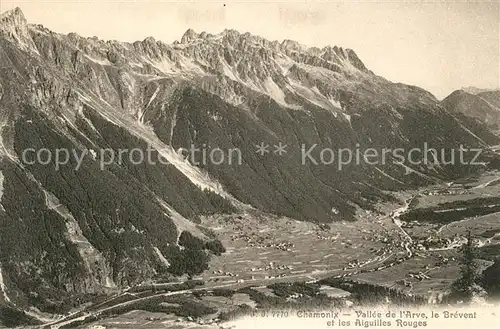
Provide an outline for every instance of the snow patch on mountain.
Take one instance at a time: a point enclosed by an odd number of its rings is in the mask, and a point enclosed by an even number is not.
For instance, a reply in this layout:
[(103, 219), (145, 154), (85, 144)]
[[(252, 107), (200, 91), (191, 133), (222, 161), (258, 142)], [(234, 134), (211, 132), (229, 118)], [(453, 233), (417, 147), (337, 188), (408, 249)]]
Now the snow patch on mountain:
[(234, 74), (232, 69), (225, 60), (221, 60), (222, 66), (223, 66), (223, 70), (224, 74), (232, 80), (242, 82), (241, 79), (237, 78), (235, 74)]
[(12, 154), (8, 148), (7, 147), (2, 137), (2, 133), (7, 124), (7, 122), (0, 122), (0, 155), (3, 155), (7, 157), (11, 160), (16, 163), (20, 163), (19, 159), (18, 159), (16, 153)]
[(167, 211), (166, 215), (170, 217), (173, 221), (177, 228), (178, 234), (178, 238), (183, 231), (187, 231), (194, 235), (194, 236), (198, 237), (202, 239), (207, 239), (207, 236), (198, 228), (196, 224), (187, 219), (176, 211), (168, 204), (164, 200), (157, 196), (157, 199), (161, 206)]
[(147, 103), (146, 108), (150, 106), (151, 104), (155, 99), (158, 94), (158, 93), (160, 89), (160, 88), (158, 85), (155, 91), (148, 102), (148, 105)]
[(4, 177), (2, 172), (0, 170), (0, 203), (1, 203), (3, 196), (4, 188), (3, 183), (4, 185)]
[(6, 302), (10, 302), (11, 301), (7, 294), (7, 288), (5, 284), (4, 283), (3, 275), (2, 273), (2, 269), (0, 265), (0, 292), (1, 292), (3, 297)]
[(4, 179), (5, 179), (3, 174), (0, 170), (0, 209), (1, 211), (5, 211), (4, 206), (3, 208), (2, 202), (4, 191)]
[(288, 105), (285, 100), (285, 95), (284, 93), (276, 83), (269, 76), (263, 83), (265, 90), (269, 95), (272, 98), (281, 105), (288, 106)]
[(113, 64), (107, 59), (100, 59), (92, 57), (88, 55), (85, 55), (85, 58), (91, 61), (102, 66), (110, 66)]
[(351, 124), (351, 115), (350, 115), (346, 113), (342, 113), (343, 117), (346, 119), (349, 124)]
[(179, 62), (180, 65), (182, 70), (189, 73), (203, 75), (205, 74), (204, 70), (190, 59), (185, 57), (181, 57), (181, 59)]
[(155, 253), (159, 259), (162, 263), (164, 265), (167, 267), (171, 266), (170, 265), (170, 263), (168, 261), (159, 249), (158, 247), (153, 247), (153, 249), (155, 252)]
[[(86, 117), (83, 113), (83, 107), (81, 107), (80, 111), (79, 109), (80, 118), (82, 118), (86, 123), (92, 130), (92, 131), (98, 135), (100, 135), (100, 133), (94, 125), (89, 118)], [(79, 131), (77, 128), (78, 127), (73, 127), (76, 129)], [(93, 141), (92, 143), (94, 144)]]
[(321, 91), (315, 86), (311, 88), (306, 87), (299, 83), (294, 80), (290, 80), (291, 90), (296, 94), (300, 96), (311, 103), (319, 107), (330, 110), (335, 116), (337, 111), (341, 110), (340, 104), (339, 104), (330, 97), (328, 97), (321, 93)]
[(291, 68), (295, 63), (291, 58), (283, 54), (277, 54), (276, 58), (274, 60), (278, 66), (281, 70), (281, 74), (284, 76), (287, 76)]
[(328, 99), (329, 103), (335, 107), (336, 108), (342, 110), (342, 106), (340, 102), (332, 97), (328, 97)]
[(229, 199), (235, 199), (224, 190), (219, 182), (209, 177), (207, 173), (202, 172), (201, 169), (196, 167), (185, 161), (181, 155), (174, 151), (172, 147), (162, 142), (150, 127), (133, 120), (133, 118), (119, 111), (102, 99), (98, 97), (92, 97), (81, 90), (77, 93), (88, 106), (99, 109), (98, 113), (108, 121), (127, 130), (143, 140), (154, 149), (171, 164), (184, 174), (190, 181), (201, 189), (207, 189)]
[[(169, 75), (170, 74), (174, 74), (179, 73), (179, 69), (177, 68), (176, 68), (175, 64), (168, 60), (154, 61), (152, 61), (146, 58), (144, 58), (145, 61), (150, 63), (150, 64), (161, 72), (162, 72)], [(143, 67), (142, 63), (138, 63), (134, 65), (142, 65), (139, 67)]]

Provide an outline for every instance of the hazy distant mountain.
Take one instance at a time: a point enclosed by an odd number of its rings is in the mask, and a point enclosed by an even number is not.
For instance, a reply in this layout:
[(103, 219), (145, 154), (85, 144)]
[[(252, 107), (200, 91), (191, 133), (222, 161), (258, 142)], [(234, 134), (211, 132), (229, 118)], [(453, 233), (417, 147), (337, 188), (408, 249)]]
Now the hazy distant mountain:
[(500, 91), (491, 91), (481, 92), (474, 94), (469, 93), (462, 90), (459, 90), (452, 93), (441, 102), (443, 106), (451, 112), (456, 113), (460, 113), (468, 117), (476, 119), (480, 122), (483, 123), (496, 130), (500, 129)]
[(482, 98), (487, 101), (490, 105), (498, 109), (500, 109), (500, 90), (497, 90), (493, 91), (487, 91), (479, 93), (478, 96)]
[(462, 89), (460, 90), (467, 92), (467, 93), (476, 95), (480, 93), (488, 92), (493, 91), (498, 91), (498, 89), (493, 89), (479, 88), (471, 86), (467, 87), (460, 88)]
[[(481, 147), (498, 143), (498, 139), (484, 126), (454, 111), (448, 111), (428, 92), (420, 88), (391, 82), (372, 73), (352, 50), (339, 47), (307, 48), (293, 41), (276, 42), (230, 29), (215, 35), (188, 30), (178, 43), (168, 44), (150, 38), (132, 43), (109, 41), (55, 33), (39, 25), (28, 24), (21, 11), (17, 9), (0, 16), (0, 115), (1, 119), (0, 214), (0, 303), (32, 304), (46, 311), (60, 312), (71, 306), (72, 299), (110, 287), (133, 285), (155, 277), (203, 271), (210, 253), (218, 253), (217, 242), (202, 244), (211, 239), (209, 229), (196, 224), (200, 216), (237, 212), (253, 207), (262, 211), (309, 221), (353, 220), (357, 208), (371, 208), (377, 202), (388, 198), (386, 191), (421, 185), (462, 175), (468, 168), (460, 166), (406, 166), (394, 163), (349, 165), (340, 172), (336, 166), (301, 164), (301, 145), (319, 144), (312, 155), (319, 159), (321, 149), (422, 147), (425, 141), (435, 148)], [(192, 145), (242, 150), (243, 162), (239, 165), (187, 162), (175, 151), (181, 147), (188, 148)], [(122, 163), (109, 164), (102, 171), (96, 157), (104, 149), (146, 149), (149, 145), (169, 163), (136, 165), (126, 157)], [(57, 170), (53, 165), (21, 161), (25, 149), (71, 149), (85, 155), (78, 171), (75, 158)], [(257, 155), (255, 144), (270, 144), (270, 155)], [(287, 145), (287, 155), (275, 156), (273, 146), (281, 143)], [(184, 241), (178, 240), (184, 230)]]

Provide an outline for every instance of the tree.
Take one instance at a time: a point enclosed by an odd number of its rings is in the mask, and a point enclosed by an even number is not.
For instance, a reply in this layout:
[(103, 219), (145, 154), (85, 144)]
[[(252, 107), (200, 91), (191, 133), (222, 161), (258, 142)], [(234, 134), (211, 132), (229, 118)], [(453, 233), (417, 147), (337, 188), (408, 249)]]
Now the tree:
[(500, 298), (500, 257), (495, 262), (495, 263), (486, 269), (483, 273), (483, 286), (488, 293), (490, 297), (497, 299)]
[(200, 238), (196, 237), (191, 233), (188, 231), (184, 231), (180, 234), (179, 238), (178, 243), (181, 246), (185, 247), (186, 249), (203, 250), (204, 248), (204, 242)]
[(462, 253), (463, 253), (461, 261), (460, 275), (452, 286), (452, 296), (467, 302), (471, 300), (474, 295), (482, 290), (478, 283), (479, 279), (478, 270), (478, 266), (476, 262), (476, 252), (473, 239), (470, 230), (467, 233), (467, 241), (462, 248)]
[(226, 250), (225, 248), (219, 240), (214, 240), (212, 241), (207, 241), (205, 244), (205, 249), (209, 250), (209, 251), (218, 256), (222, 255), (221, 254), (226, 252)]

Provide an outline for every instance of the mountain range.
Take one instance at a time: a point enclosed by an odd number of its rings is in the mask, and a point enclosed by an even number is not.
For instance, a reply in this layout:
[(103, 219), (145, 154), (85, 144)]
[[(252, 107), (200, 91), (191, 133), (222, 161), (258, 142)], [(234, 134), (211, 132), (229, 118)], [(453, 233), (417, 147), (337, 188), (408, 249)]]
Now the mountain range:
[[(186, 32), (179, 41), (169, 44), (151, 38), (131, 43), (55, 33), (40, 25), (29, 24), (19, 8), (0, 16), (0, 305), (35, 306), (47, 312), (62, 312), (105, 290), (137, 285), (148, 280), (205, 271), (207, 259), (221, 251), (210, 228), (199, 224), (202, 217), (253, 211), (318, 223), (355, 220), (359, 209), (374, 210), (378, 202), (394, 199), (390, 192), (440, 182), (484, 170), (485, 166), (447, 165), (416, 165), (395, 163), (346, 165), (341, 171), (332, 165), (301, 163), (301, 146), (318, 145), (310, 154), (319, 159), (321, 149), (421, 148), (424, 143), (448, 153), (460, 146), (485, 149), (500, 143), (494, 129), (500, 118), (498, 91), (473, 95), (459, 90), (441, 102), (422, 88), (389, 81), (371, 72), (353, 50), (336, 46), (306, 47), (292, 40), (277, 42), (229, 29), (217, 34)], [(241, 150), (242, 164), (200, 162), (201, 158), (185, 159), (177, 150), (192, 146)], [(105, 149), (149, 149), (165, 163), (134, 163), (129, 159), (101, 167), (95, 156)], [(65, 166), (23, 160), (24, 150), (74, 150), (85, 155), (80, 164), (72, 157)], [(256, 145), (263, 143), (271, 147), (268, 155), (256, 154)], [(286, 155), (277, 156), (271, 146), (286, 144)], [(487, 167), (491, 156), (485, 151), (481, 158)]]

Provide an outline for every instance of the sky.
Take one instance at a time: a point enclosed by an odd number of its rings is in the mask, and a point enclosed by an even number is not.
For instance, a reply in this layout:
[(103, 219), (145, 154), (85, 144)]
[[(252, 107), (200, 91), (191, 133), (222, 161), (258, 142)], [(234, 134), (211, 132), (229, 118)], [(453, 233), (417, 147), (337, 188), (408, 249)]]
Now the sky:
[(189, 27), (198, 32), (218, 33), (226, 29), (235, 29), (241, 32), (248, 32), (273, 40), (292, 39), (309, 46), (336, 45), (353, 49), (370, 70), (392, 81), (420, 86), (442, 99), (455, 90), (470, 86), (481, 88), (500, 88), (500, 2), (449, 0), (440, 1), (418, 0), (401, 2), (383, 0), (345, 1), (238, 1), (228, 0), (224, 1), (98, 0), (28, 0), (20, 1), (0, 0), (0, 11), (20, 7), (30, 23), (41, 24), (56, 32), (64, 33), (75, 32), (83, 36), (96, 36), (104, 40), (135, 41), (151, 36), (168, 43), (178, 40)]

